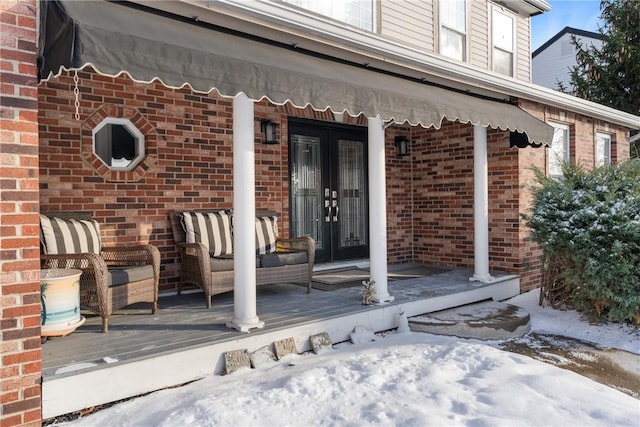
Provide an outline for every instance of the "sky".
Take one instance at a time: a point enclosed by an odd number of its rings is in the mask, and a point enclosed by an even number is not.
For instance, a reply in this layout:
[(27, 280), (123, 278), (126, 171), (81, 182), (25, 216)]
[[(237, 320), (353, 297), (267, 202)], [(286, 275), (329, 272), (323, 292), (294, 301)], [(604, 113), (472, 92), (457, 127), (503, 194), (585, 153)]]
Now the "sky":
[(547, 0), (551, 7), (550, 11), (531, 18), (532, 48), (532, 52), (567, 26), (578, 29), (595, 32), (598, 32), (598, 25), (600, 12), (599, 8), (600, 0)]
[[(182, 387), (164, 390), (118, 404), (63, 425), (72, 426), (138, 426), (145, 427), (177, 426), (326, 426), (349, 427), (372, 426), (564, 426), (637, 426), (640, 418), (640, 400), (572, 372), (532, 358), (498, 349), (498, 342), (463, 339), (409, 331), (405, 317), (397, 330), (380, 336), (361, 328), (352, 333), (352, 343), (340, 343), (317, 354), (289, 355), (279, 361), (252, 369), (244, 368), (225, 376), (213, 375)], [(618, 348), (640, 354), (640, 331), (627, 324), (591, 325), (573, 310), (559, 310), (538, 306), (539, 289), (515, 297), (507, 302), (529, 311), (532, 331), (577, 338), (607, 347)]]

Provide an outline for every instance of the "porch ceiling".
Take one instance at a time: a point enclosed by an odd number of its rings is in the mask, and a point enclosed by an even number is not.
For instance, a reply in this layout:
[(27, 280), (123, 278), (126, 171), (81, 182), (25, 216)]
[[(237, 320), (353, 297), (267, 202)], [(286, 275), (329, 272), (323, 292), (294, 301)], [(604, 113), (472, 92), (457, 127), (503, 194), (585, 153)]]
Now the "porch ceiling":
[(102, 74), (115, 75), (125, 72), (137, 81), (148, 82), (158, 79), (171, 88), (189, 85), (196, 91), (209, 92), (214, 89), (224, 96), (234, 96), (241, 92), (255, 100), (266, 98), (276, 104), (290, 103), (301, 107), (309, 104), (320, 110), (346, 111), (354, 116), (363, 113), (368, 117), (380, 116), (385, 120), (439, 128), (444, 119), (526, 133), (531, 143), (550, 144), (553, 134), (551, 127), (514, 105), (497, 100), (481, 98), (412, 79), (370, 68), (365, 64), (354, 64), (284, 45), (226, 32), (206, 24), (124, 4), (104, 1), (74, 1), (42, 2), (40, 72), (42, 78), (60, 73), (62, 69), (79, 68), (91, 65)]

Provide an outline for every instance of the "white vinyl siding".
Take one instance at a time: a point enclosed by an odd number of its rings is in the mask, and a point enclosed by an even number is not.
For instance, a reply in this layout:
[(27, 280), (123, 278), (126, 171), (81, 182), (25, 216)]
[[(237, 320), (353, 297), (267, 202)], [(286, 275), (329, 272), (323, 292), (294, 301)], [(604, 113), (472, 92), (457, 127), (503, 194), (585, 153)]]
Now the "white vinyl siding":
[(595, 166), (599, 167), (611, 164), (611, 135), (599, 132), (597, 132), (596, 142), (595, 159)]
[(550, 122), (549, 124), (554, 128), (554, 132), (552, 144), (548, 148), (548, 175), (554, 177), (562, 177), (562, 163), (570, 161), (569, 152), (570, 154), (570, 133), (568, 125)]
[(439, 31), (438, 35), (439, 45), (439, 53), (444, 56), (461, 61), (465, 61), (467, 56), (467, 23), (466, 0), (440, 0), (438, 3)]
[(531, 81), (531, 50), (530, 46), (531, 42), (530, 37), (530, 19), (518, 15), (516, 18), (516, 44), (514, 77), (519, 80), (529, 82)]
[(471, 64), (486, 70), (490, 68), (490, 62), (489, 47), (490, 43), (489, 20), (489, 9), (486, 2), (472, 1), (470, 5), (469, 28), (468, 34), (470, 47), (469, 50), (469, 60)]
[[(506, 55), (511, 57), (510, 64), (512, 76), (519, 80), (529, 82), (531, 78), (530, 39), (530, 20), (528, 16), (519, 15), (507, 8), (485, 0), (382, 0), (371, 0), (374, 8), (373, 17), (375, 31), (384, 37), (397, 41), (410, 48), (427, 53), (434, 53), (462, 61), (485, 70), (493, 70), (493, 61), (494, 39), (492, 21), (494, 8), (512, 19), (511, 32), (511, 44)], [(302, 4), (304, 0), (286, 0), (290, 3)]]
[(435, 33), (434, 20), (434, 6), (432, 0), (407, 0), (405, 1), (382, 1), (380, 4), (380, 30), (381, 35), (403, 42), (408, 46), (415, 47), (425, 52), (431, 53), (435, 52), (435, 46), (434, 37)]
[[(575, 53), (575, 49), (570, 41), (571, 35), (568, 33), (563, 35), (545, 49), (539, 52), (532, 60), (532, 83), (543, 86), (554, 90), (558, 89), (558, 81), (561, 81), (567, 89), (570, 89), (570, 69), (577, 64)], [(584, 45), (591, 44), (600, 49), (602, 44), (601, 40), (585, 37), (578, 37)]]
[(503, 11), (495, 6), (492, 11), (492, 70), (503, 75), (514, 76), (514, 50), (515, 45), (514, 40), (514, 16)]

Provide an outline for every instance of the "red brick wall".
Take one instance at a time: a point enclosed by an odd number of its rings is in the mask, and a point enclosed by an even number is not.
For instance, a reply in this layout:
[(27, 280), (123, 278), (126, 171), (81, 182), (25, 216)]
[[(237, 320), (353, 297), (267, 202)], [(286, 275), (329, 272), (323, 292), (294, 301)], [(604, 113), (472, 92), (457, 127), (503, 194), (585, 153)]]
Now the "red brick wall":
[(519, 175), (520, 171), (518, 163), (519, 149), (510, 147), (509, 138), (509, 132), (489, 129), (487, 139), (488, 168), (489, 226), (489, 260), (490, 268), (512, 273), (520, 273), (521, 255), (519, 250), (520, 242), (519, 237), (520, 225), (519, 210), (520, 196)]
[(439, 130), (416, 128), (413, 133), (415, 149), (413, 170), (414, 238), (414, 253), (417, 262), (462, 267), (473, 266), (473, 128), (467, 125), (445, 122)]
[[(386, 129), (386, 163), (387, 235), (388, 262), (392, 264), (411, 262), (414, 260), (413, 231), (414, 224), (413, 217), (414, 202), (413, 197), (412, 171), (415, 166), (414, 161), (417, 148), (414, 143), (414, 130), (408, 126), (392, 126)], [(395, 136), (405, 136), (409, 141), (409, 156), (398, 156), (395, 141)]]
[[(540, 286), (541, 280), (541, 264), (540, 259), (542, 252), (538, 245), (531, 241), (528, 232), (528, 228), (524, 225), (524, 220), (520, 219), (519, 223), (520, 225), (518, 233), (519, 245), (520, 264), (517, 273), (520, 274), (520, 284), (523, 291), (532, 289)], [(528, 147), (523, 149), (518, 149), (518, 165), (520, 172), (519, 182), (521, 191), (518, 209), (520, 213), (527, 213), (531, 205), (531, 195), (529, 188), (535, 185), (535, 178), (532, 166), (536, 166), (540, 169), (544, 170), (547, 159), (547, 148), (543, 147)]]
[[(415, 128), (413, 133), (416, 147), (413, 175), (414, 199), (414, 249), (417, 261), (428, 264), (445, 265), (468, 268), (473, 268), (474, 261), (473, 162), (473, 126), (464, 124), (445, 122), (439, 130)], [(518, 150), (509, 148), (508, 132), (489, 129), (487, 137), (489, 217), (490, 268), (514, 273), (520, 263), (518, 249), (519, 218), (518, 213), (519, 194), (518, 167)]]
[(1, 0), (0, 5), (0, 92), (2, 99), (0, 114), (0, 272), (1, 276), (0, 285), (0, 424), (4, 427), (23, 425), (41, 425), (41, 363), (38, 228), (38, 151), (36, 61), (36, 0)]

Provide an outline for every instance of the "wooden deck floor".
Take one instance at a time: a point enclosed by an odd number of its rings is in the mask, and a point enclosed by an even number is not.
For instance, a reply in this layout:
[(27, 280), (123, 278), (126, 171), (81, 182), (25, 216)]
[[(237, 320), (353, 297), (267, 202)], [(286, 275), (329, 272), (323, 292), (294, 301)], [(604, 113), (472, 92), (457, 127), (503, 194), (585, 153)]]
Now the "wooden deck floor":
[[(110, 318), (109, 333), (101, 333), (100, 318), (89, 313), (83, 313), (88, 321), (69, 336), (50, 339), (43, 345), (43, 375), (45, 379), (73, 368), (70, 364), (87, 363), (104, 364), (104, 358), (124, 362), (210, 343), (241, 338), (247, 334), (226, 327), (226, 322), (233, 317), (233, 293), (214, 296), (212, 309), (206, 309), (204, 295), (201, 291), (189, 294), (166, 296), (159, 299), (159, 312), (155, 315), (150, 315), (150, 304), (138, 304), (120, 310)], [(251, 330), (252, 335), (297, 324), (316, 321), (368, 309), (359, 303), (362, 290), (356, 287), (334, 291), (313, 290), (311, 294), (306, 294), (306, 288), (291, 283), (257, 287), (257, 309), (260, 320), (265, 322), (265, 328)]]
[[(362, 325), (376, 331), (397, 327), (398, 312), (403, 311), (409, 316), (445, 309), (486, 299), (504, 299), (519, 293), (518, 277), (497, 274), (494, 282), (490, 284), (469, 281), (470, 271), (453, 269), (445, 273), (413, 279), (389, 281), (389, 292), (396, 299), (390, 304), (367, 306), (361, 304), (362, 286), (328, 291), (314, 290), (308, 295), (305, 287), (289, 284), (262, 286), (257, 288), (257, 313), (265, 327), (244, 334), (225, 326), (233, 315), (233, 293), (214, 296), (212, 309), (206, 309), (203, 294), (199, 292), (161, 297), (159, 313), (150, 315), (150, 305), (140, 304), (119, 311), (110, 318), (110, 330), (105, 334), (100, 332), (100, 318), (84, 312), (88, 321), (69, 336), (50, 339), (43, 345), (43, 415), (45, 419), (91, 406), (190, 381), (222, 370), (222, 352), (246, 348), (253, 351), (276, 340), (293, 337), (300, 351), (309, 350), (308, 337), (313, 333), (328, 332), (333, 342), (345, 341), (356, 325)], [(100, 391), (95, 390), (95, 384), (100, 384)]]

